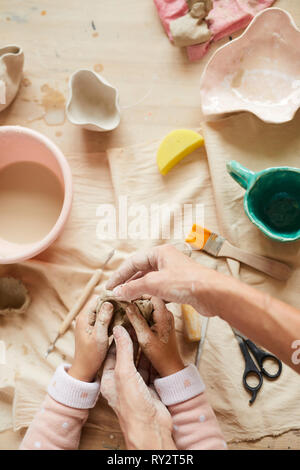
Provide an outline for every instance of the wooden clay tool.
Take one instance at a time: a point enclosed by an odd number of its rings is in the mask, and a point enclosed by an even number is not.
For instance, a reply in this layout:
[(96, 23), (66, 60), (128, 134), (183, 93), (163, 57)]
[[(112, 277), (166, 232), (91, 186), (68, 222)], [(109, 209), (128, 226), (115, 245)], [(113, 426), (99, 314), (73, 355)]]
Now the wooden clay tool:
[(288, 279), (291, 273), (291, 268), (284, 263), (256, 254), (247, 252), (230, 244), (225, 238), (202, 227), (196, 224), (194, 224), (190, 233), (186, 239), (186, 242), (190, 243), (193, 249), (202, 250), (215, 257), (221, 257), (230, 258), (239, 261), (272, 277), (278, 280), (285, 281)]
[(198, 368), (206, 336), (207, 329), (209, 318), (204, 316), (201, 320), (201, 315), (190, 305), (186, 304), (182, 304), (182, 313), (184, 324), (185, 331), (185, 335), (188, 341), (193, 342), (198, 342), (198, 347), (196, 357), (195, 364)]
[(114, 254), (115, 250), (112, 250), (108, 255), (104, 263), (100, 269), (97, 269), (84, 289), (81, 295), (72, 308), (62, 323), (56, 336), (54, 340), (49, 347), (45, 355), (46, 359), (54, 349), (57, 341), (60, 337), (64, 335), (71, 325), (73, 321), (77, 316), (89, 297), (93, 290), (99, 283), (102, 277), (104, 268), (108, 263)]

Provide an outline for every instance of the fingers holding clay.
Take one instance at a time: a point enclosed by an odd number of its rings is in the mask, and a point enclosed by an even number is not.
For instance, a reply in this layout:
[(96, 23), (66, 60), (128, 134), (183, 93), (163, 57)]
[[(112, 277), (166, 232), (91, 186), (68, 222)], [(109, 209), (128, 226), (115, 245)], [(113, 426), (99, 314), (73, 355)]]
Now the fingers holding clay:
[(116, 363), (115, 370), (117, 377), (121, 380), (128, 378), (128, 373), (136, 373), (136, 369), (134, 363), (134, 354), (133, 343), (128, 332), (121, 326), (116, 326), (113, 331), (115, 341), (116, 345)]
[(136, 253), (131, 257), (126, 260), (121, 266), (113, 275), (107, 283), (106, 286), (107, 289), (113, 289), (127, 281), (138, 273), (141, 275), (141, 273), (145, 273), (157, 269), (156, 264), (155, 249), (147, 253)]
[(150, 328), (146, 320), (143, 316), (138, 309), (136, 305), (132, 304), (127, 307), (126, 312), (129, 319), (136, 333), (139, 342), (142, 347), (146, 348), (149, 343), (151, 339), (152, 333)]
[(104, 302), (101, 307), (99, 313), (98, 311), (93, 334), (94, 332), (98, 346), (99, 352), (106, 351), (108, 346), (108, 329), (113, 316), (114, 309), (112, 304), (108, 302)]

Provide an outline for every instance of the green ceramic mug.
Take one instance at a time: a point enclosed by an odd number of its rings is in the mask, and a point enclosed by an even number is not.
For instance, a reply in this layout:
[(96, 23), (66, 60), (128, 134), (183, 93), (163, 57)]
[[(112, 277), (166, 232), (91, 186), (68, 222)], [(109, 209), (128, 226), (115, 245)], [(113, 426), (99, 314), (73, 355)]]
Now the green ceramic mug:
[(279, 167), (269, 168), (256, 173), (246, 168), (234, 160), (227, 163), (227, 171), (246, 191), (244, 198), (244, 209), (251, 222), (255, 224), (262, 232), (270, 238), (282, 242), (290, 242), (300, 239), (300, 168), (286, 167)]

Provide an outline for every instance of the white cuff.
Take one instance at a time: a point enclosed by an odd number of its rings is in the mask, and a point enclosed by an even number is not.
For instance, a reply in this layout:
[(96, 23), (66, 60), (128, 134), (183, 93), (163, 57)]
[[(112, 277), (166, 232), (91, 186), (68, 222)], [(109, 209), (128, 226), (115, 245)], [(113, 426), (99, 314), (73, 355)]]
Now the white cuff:
[(61, 364), (56, 370), (48, 388), (48, 394), (56, 401), (62, 404), (73, 408), (82, 409), (89, 409), (94, 407), (98, 399), (100, 392), (100, 381), (99, 377), (94, 383), (83, 382), (72, 377), (67, 372), (70, 367), (70, 364)]
[(191, 364), (179, 372), (178, 372), (166, 377), (156, 379), (154, 383), (156, 390), (159, 395), (162, 402), (167, 406), (175, 405), (190, 399), (202, 393), (205, 389), (205, 385), (195, 365)]

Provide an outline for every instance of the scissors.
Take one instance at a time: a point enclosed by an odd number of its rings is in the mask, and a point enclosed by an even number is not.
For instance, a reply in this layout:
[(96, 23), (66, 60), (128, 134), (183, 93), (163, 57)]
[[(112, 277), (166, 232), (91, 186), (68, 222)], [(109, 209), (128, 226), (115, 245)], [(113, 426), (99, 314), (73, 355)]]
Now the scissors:
[[(267, 352), (260, 348), (249, 339), (237, 330), (232, 328), (238, 342), (245, 361), (245, 368), (243, 376), (243, 383), (244, 387), (252, 396), (249, 402), (250, 406), (254, 402), (263, 383), (263, 375), (270, 380), (277, 379), (281, 375), (282, 369), (282, 362), (275, 356)], [(277, 365), (277, 372), (273, 374), (269, 373), (264, 367), (264, 362), (270, 360)], [(251, 386), (246, 380), (251, 376), (256, 376), (258, 380), (258, 384), (255, 386)], [(253, 356), (258, 366), (255, 363), (252, 357)]]

